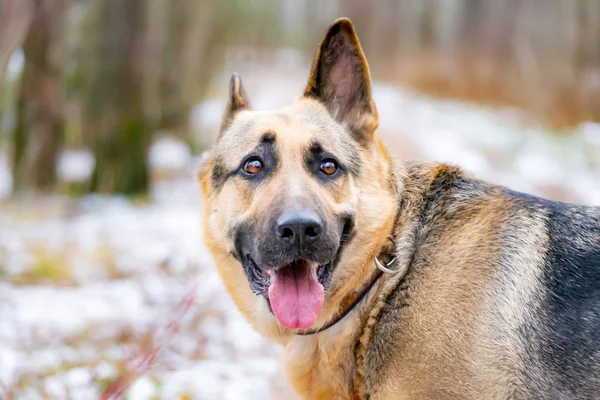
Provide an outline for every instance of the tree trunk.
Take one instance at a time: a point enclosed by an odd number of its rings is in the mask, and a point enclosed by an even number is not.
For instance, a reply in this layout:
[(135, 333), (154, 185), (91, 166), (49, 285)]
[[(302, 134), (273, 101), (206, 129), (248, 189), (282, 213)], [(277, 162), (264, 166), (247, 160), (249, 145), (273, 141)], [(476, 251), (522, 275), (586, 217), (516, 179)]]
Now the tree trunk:
[(3, 135), (4, 122), (3, 118), (7, 104), (7, 97), (9, 90), (8, 80), (6, 74), (7, 65), (14, 51), (19, 48), (26, 33), (28, 28), (31, 16), (31, 5), (29, 1), (21, 0), (0, 0), (0, 143)]
[(97, 50), (92, 71), (85, 109), (84, 134), (90, 138), (96, 162), (92, 176), (90, 188), (92, 192), (132, 194), (142, 194), (147, 191), (149, 184), (149, 176), (147, 164), (147, 148), (149, 144), (149, 124), (145, 117), (143, 104), (142, 55), (144, 42), (145, 0), (106, 0), (101, 3)]
[(62, 72), (55, 53), (57, 47), (60, 43), (62, 22), (66, 3), (64, 0), (34, 0), (32, 21), (23, 47), (25, 62), (17, 103), (17, 122), (14, 133), (13, 176), (15, 192), (27, 189), (47, 190), (52, 188), (56, 179), (56, 163), (63, 138), (64, 122), (63, 113)]
[(2, 84), (5, 77), (6, 67), (9, 60), (14, 51), (19, 48), (29, 25), (31, 14), (31, 3), (26, 0), (0, 0), (0, 84)]
[(30, 22), (32, 8), (30, 2), (26, 0), (0, 0), (0, 85), (3, 81), (7, 64), (12, 54), (21, 44)]

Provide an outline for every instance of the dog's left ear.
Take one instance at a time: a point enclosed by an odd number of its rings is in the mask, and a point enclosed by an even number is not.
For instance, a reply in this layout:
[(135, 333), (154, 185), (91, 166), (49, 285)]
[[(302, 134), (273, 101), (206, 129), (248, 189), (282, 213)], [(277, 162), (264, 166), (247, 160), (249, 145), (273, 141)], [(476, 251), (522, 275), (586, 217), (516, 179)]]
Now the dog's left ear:
[(378, 124), (378, 117), (376, 108), (371, 95), (371, 80), (367, 62), (350, 19), (340, 18), (334, 22), (321, 41), (314, 60), (308, 83), (303, 96), (320, 100), (328, 109), (330, 113), (337, 121), (346, 125), (350, 130), (354, 138), (360, 143), (366, 143), (370, 141)]
[(229, 92), (229, 97), (225, 112), (223, 116), (217, 140), (220, 138), (223, 133), (231, 124), (235, 116), (239, 111), (246, 110), (251, 110), (252, 108), (243, 86), (241, 79), (238, 74), (234, 73), (230, 79)]

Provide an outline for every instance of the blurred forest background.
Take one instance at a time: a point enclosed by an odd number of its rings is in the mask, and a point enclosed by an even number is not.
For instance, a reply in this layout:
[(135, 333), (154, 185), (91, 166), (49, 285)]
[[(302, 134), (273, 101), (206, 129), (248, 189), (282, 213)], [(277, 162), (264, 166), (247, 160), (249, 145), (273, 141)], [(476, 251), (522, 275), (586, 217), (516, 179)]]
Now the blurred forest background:
[(326, 26), (337, 16), (349, 16), (355, 23), (375, 77), (381, 81), (397, 82), (434, 95), (523, 108), (552, 127), (562, 128), (600, 119), (600, 3), (596, 0), (382, 0), (344, 0), (328, 1), (306, 0), (172, 0), (0, 0), (0, 147), (9, 151), (15, 190), (56, 188), (56, 162), (62, 148), (91, 148), (95, 159), (93, 173), (79, 191), (135, 194), (148, 190), (147, 148), (155, 134), (175, 135), (197, 150), (203, 141), (189, 130), (190, 110), (203, 100), (212, 96), (210, 83), (221, 74), (228, 56), (268, 64), (278, 48), (292, 48), (310, 58)]
[(293, 399), (279, 364), (280, 349), (256, 334), (230, 301), (201, 241), (200, 197), (194, 174), (200, 152), (213, 144), (225, 105), (228, 82), (232, 72), (239, 72), (255, 109), (269, 109), (287, 104), (302, 93), (319, 39), (334, 19), (345, 15), (353, 21), (372, 69), (373, 91), (380, 118), (379, 135), (400, 159), (422, 159), (454, 163), (488, 181), (552, 199), (600, 205), (600, 0), (0, 0), (0, 399), (116, 399), (121, 393), (130, 400), (171, 399)]

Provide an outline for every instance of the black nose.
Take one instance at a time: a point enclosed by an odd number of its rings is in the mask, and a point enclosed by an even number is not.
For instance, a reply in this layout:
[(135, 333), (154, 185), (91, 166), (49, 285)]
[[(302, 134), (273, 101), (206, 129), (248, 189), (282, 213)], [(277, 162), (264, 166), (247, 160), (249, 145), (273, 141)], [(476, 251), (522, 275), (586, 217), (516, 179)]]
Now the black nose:
[(314, 210), (307, 209), (286, 210), (277, 220), (277, 231), (279, 239), (288, 244), (294, 243), (297, 246), (301, 246), (315, 242), (321, 236), (322, 230), (322, 221), (320, 217)]

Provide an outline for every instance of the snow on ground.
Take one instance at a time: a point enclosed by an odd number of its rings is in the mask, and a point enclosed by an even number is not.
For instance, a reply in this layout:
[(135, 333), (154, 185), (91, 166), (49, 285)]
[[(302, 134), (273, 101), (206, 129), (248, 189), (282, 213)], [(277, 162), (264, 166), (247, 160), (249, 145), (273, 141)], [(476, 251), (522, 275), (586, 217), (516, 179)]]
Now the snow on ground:
[(95, 165), (95, 161), (93, 156), (90, 152), (82, 150), (65, 150), (58, 159), (57, 172), (57, 176), (59, 180), (66, 182), (85, 182), (91, 175)]
[[(238, 312), (226, 293), (201, 242), (200, 200), (193, 172), (197, 160), (177, 140), (160, 139), (149, 152), (155, 179), (149, 201), (133, 201), (120, 197), (89, 196), (76, 200), (56, 195), (0, 202), (0, 397), (28, 399), (45, 398), (97, 399), (102, 388), (120, 374), (131, 358), (148, 350), (168, 321), (181, 298), (197, 283), (199, 288), (195, 302), (181, 324), (180, 330), (159, 355), (156, 367), (134, 383), (127, 393), (129, 399), (172, 398), (211, 399), (291, 399), (279, 362), (280, 349), (256, 334)], [(483, 178), (521, 190), (562, 200), (600, 204), (600, 124), (587, 123), (570, 135), (558, 136), (522, 122), (518, 113), (508, 110), (493, 110), (457, 102), (436, 100), (388, 85), (376, 84), (374, 90), (381, 118), (380, 134), (400, 158), (440, 160), (457, 164)], [(291, 65), (256, 68), (238, 65), (254, 106), (263, 110), (287, 103), (300, 93), (307, 71)], [(212, 142), (225, 102), (213, 99), (195, 107), (190, 120), (194, 128), (203, 135), (201, 143)], [(90, 172), (94, 161), (85, 152), (65, 152), (58, 166), (62, 180), (81, 181)], [(0, 198), (8, 194), (11, 186), (5, 157), (0, 155)], [(216, 83), (223, 94), (228, 80), (225, 76)]]
[(10, 172), (8, 160), (5, 154), (0, 153), (0, 200), (1, 200), (9, 196), (12, 190), (12, 177)]
[[(183, 323), (182, 330), (175, 338), (156, 370), (132, 387), (129, 398), (146, 399), (151, 395), (172, 398), (185, 395), (200, 399), (279, 398), (286, 391), (278, 364), (278, 349), (254, 333), (232, 304), (214, 270), (209, 255), (201, 243), (201, 228), (195, 182), (191, 178), (156, 186), (154, 203), (136, 207), (124, 199), (89, 197), (74, 205), (68, 201), (58, 205), (48, 215), (34, 221), (18, 218), (26, 206), (6, 207), (0, 218), (0, 265), (12, 271), (0, 288), (0, 320), (0, 383), (10, 386), (32, 386), (58, 398), (97, 399), (99, 386), (117, 375), (119, 366), (131, 356), (140, 353), (147, 333), (159, 330), (165, 325), (171, 312), (192, 285), (199, 283), (200, 288), (194, 305)], [(51, 263), (67, 263), (70, 273), (62, 275), (53, 282), (44, 282), (42, 270), (37, 277), (26, 275), (27, 271), (55, 268)], [(34, 286), (26, 280), (40, 278)]]

